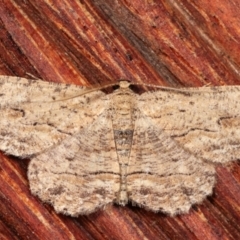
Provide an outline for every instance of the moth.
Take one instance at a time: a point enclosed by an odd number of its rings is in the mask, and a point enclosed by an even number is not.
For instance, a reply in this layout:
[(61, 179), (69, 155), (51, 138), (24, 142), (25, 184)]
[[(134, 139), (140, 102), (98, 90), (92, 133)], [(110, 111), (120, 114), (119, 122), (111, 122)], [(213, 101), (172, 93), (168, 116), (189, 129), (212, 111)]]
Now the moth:
[(124, 80), (117, 83), (118, 89), (109, 94), (104, 93), (101, 89), (92, 89), (71, 85), (51, 83), (39, 80), (29, 80), (24, 78), (0, 76), (0, 149), (4, 152), (18, 157), (31, 159), (28, 169), (28, 176), (31, 192), (43, 201), (51, 204), (57, 212), (73, 216), (88, 214), (100, 209), (109, 204), (116, 203), (124, 206), (129, 202), (155, 212), (163, 212), (172, 216), (182, 213), (187, 213), (193, 204), (201, 203), (205, 197), (212, 193), (215, 182), (215, 165), (239, 159), (240, 153), (240, 86), (231, 86), (192, 88), (160, 88), (155, 91), (136, 94), (130, 87), (131, 83)]

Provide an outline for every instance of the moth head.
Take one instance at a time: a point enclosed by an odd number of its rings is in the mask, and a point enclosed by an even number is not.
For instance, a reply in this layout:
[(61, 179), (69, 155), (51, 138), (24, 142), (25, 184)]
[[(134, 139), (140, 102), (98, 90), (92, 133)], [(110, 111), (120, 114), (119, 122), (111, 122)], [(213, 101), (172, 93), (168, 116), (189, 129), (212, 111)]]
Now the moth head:
[(130, 84), (131, 84), (130, 81), (126, 80), (120, 80), (119, 83), (119, 87), (123, 89), (129, 88)]

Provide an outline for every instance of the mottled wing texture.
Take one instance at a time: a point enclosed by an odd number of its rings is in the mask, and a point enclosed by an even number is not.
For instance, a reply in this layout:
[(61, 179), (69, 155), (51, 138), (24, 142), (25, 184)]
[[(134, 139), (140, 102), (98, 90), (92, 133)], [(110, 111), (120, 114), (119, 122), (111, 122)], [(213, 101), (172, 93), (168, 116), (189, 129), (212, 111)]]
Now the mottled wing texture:
[(105, 111), (90, 125), (65, 139), (58, 146), (54, 147), (32, 159), (29, 166), (28, 175), (30, 182), (30, 186), (32, 193), (40, 197), (44, 202), (48, 202), (52, 204), (56, 211), (73, 216), (77, 216), (83, 214), (88, 214), (111, 203), (115, 200), (120, 187), (119, 174), (119, 168), (113, 135), (111, 120), (108, 111)]
[(29, 80), (21, 78), (1, 76), (0, 81), (0, 149), (6, 153), (24, 158), (31, 157), (28, 173), (31, 191), (45, 202), (51, 203), (56, 211), (73, 216), (88, 214), (114, 202), (124, 205), (128, 200), (152, 211), (161, 211), (172, 215), (188, 212), (192, 204), (201, 203), (206, 196), (211, 194), (215, 181), (215, 174), (214, 163), (221, 163), (240, 159), (240, 87), (233, 86), (180, 89), (164, 89), (139, 95), (135, 94), (128, 88), (129, 84), (126, 80), (119, 83), (119, 88), (114, 94), (106, 95), (100, 91), (95, 91), (72, 85), (50, 83), (39, 80)]
[(195, 156), (210, 162), (223, 163), (240, 158), (240, 87), (236, 86), (224, 86), (220, 87), (189, 88), (176, 90), (167, 90), (145, 93), (138, 97), (138, 108), (142, 110), (142, 114), (150, 118), (153, 126), (156, 126), (163, 131), (168, 136), (173, 139), (182, 147)]
[(140, 112), (135, 123), (134, 135), (132, 143), (132, 147), (128, 165), (127, 188), (129, 195), (129, 200), (145, 208), (156, 212), (161, 211), (173, 215), (180, 213), (184, 213), (188, 212), (192, 204), (201, 202), (207, 195), (211, 194), (215, 179), (214, 175), (215, 171), (213, 166), (196, 157), (180, 145), (161, 129), (161, 126), (156, 125), (152, 118), (144, 115)]
[(104, 98), (105, 94), (100, 91), (96, 91), (87, 93), (88, 89), (77, 86), (64, 84), (51, 83), (38, 80), (30, 80), (16, 77), (0, 76), (0, 149), (6, 153), (25, 158), (39, 153), (53, 147), (58, 144), (64, 139), (79, 131), (79, 130), (92, 123), (105, 109), (107, 102)]

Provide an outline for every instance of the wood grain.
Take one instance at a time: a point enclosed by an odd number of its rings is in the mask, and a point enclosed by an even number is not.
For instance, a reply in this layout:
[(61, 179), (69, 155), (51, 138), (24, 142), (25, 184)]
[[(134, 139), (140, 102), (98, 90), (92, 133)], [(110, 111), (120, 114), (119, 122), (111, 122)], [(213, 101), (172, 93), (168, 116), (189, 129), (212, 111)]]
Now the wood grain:
[[(95, 0), (83, 1), (69, 0), (55, 1), (1, 0), (0, 9), (0, 74), (27, 77), (31, 74), (38, 78), (50, 81), (72, 83), (82, 85), (101, 85), (124, 78), (136, 82), (152, 83), (161, 85), (178, 87), (179, 86), (230, 85), (240, 83), (239, 70), (240, 41), (239, 36), (239, 20), (240, 8), (237, 0), (230, 1), (218, 0), (210, 2), (206, 0), (196, 1), (151, 0), (147, 1), (107, 1)], [(30, 194), (26, 175), (28, 162), (0, 154), (0, 239), (149, 239), (240, 239), (240, 206), (239, 202), (240, 182), (240, 163), (234, 163), (226, 167), (219, 166), (217, 172), (218, 182), (214, 191), (214, 195), (205, 200), (201, 206), (197, 206), (188, 214), (172, 218), (162, 214), (156, 214), (129, 205), (124, 208), (115, 205), (86, 217), (71, 218), (55, 213), (53, 209)]]

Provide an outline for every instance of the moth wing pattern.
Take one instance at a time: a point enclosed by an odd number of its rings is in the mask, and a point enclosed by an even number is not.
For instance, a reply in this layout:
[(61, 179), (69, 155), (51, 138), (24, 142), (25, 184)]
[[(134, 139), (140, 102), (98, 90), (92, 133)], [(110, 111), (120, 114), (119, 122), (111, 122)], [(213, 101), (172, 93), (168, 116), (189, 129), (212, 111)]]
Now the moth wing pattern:
[(138, 97), (138, 104), (143, 114), (151, 118), (152, 125), (159, 127), (169, 136), (177, 142), (181, 146), (197, 157), (213, 163), (223, 163), (239, 159), (240, 155), (240, 86), (222, 86), (220, 87), (186, 88), (173, 90), (149, 92), (145, 93)]
[(31, 192), (39, 197), (44, 201), (52, 204), (56, 211), (69, 215), (74, 216), (91, 213), (108, 204), (112, 204), (116, 198), (120, 186), (119, 175), (119, 168), (117, 156), (114, 143), (113, 134), (111, 126), (111, 119), (107, 111), (104, 111), (96, 120), (85, 128), (63, 140), (59, 145), (37, 156), (31, 160), (28, 171), (28, 176), (30, 183)]
[(188, 212), (192, 204), (199, 203), (208, 195), (211, 194), (215, 181), (215, 170), (213, 166), (197, 158), (192, 154), (181, 146), (168, 135), (160, 127), (153, 124), (152, 119), (140, 113), (135, 123), (134, 133), (130, 158), (129, 159), (128, 173), (127, 180), (129, 196), (130, 201), (138, 205), (155, 212), (160, 211), (172, 215)]
[(142, 207), (156, 212), (161, 211), (173, 216), (180, 213), (187, 213), (193, 204), (202, 202), (205, 197), (211, 194), (215, 181), (215, 168), (214, 163), (223, 163), (240, 158), (240, 87), (233, 86), (173, 89), (163, 89), (153, 92), (148, 92), (138, 95), (129, 89), (130, 82), (124, 81), (119, 82), (119, 89), (108, 95), (97, 89), (90, 89), (72, 85), (51, 83), (38, 80), (30, 80), (22, 78), (2, 76), (0, 80), (0, 149), (7, 154), (11, 154), (23, 158), (31, 158), (28, 171), (31, 192), (45, 202), (49, 202), (57, 212), (73, 216), (88, 214), (115, 202), (122, 205), (126, 204), (128, 200)]
[(106, 106), (104, 100), (102, 99), (105, 95), (102, 91), (96, 91), (85, 94), (89, 90), (83, 87), (65, 84), (51, 83), (40, 80), (31, 80), (23, 78), (3, 76), (0, 77), (0, 144), (1, 150), (8, 154), (14, 155), (23, 158), (27, 158), (39, 153), (59, 143), (68, 136), (77, 132), (82, 128), (93, 122), (104, 110)]

